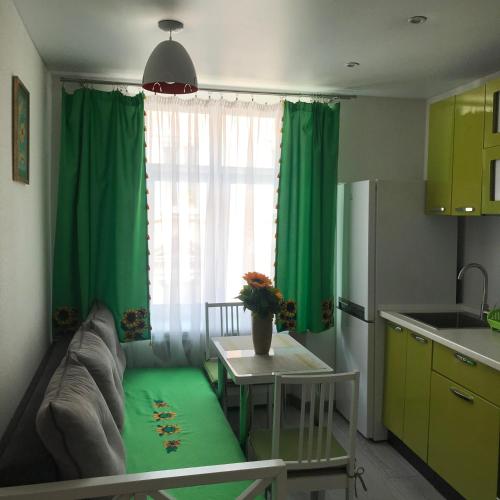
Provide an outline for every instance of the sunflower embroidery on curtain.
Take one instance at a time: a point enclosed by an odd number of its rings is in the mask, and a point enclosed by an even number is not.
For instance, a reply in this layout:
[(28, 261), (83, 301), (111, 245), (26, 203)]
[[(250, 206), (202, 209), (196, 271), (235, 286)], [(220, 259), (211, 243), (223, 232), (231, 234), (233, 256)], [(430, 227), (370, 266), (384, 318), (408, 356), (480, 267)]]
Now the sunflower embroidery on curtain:
[(55, 335), (75, 331), (96, 300), (102, 302), (112, 311), (121, 341), (149, 339), (150, 335), (148, 284), (147, 228), (144, 143), (144, 96), (140, 94), (130, 97), (117, 92), (105, 92), (83, 88), (71, 94), (62, 91), (60, 163), (53, 283), (53, 325)]
[(336, 206), (337, 170), (340, 104), (331, 105), (318, 103), (293, 103), (286, 101), (284, 107), (277, 212), (276, 271), (276, 285), (282, 292), (285, 298), (281, 311), (277, 317), (278, 329), (302, 332), (319, 332), (331, 328), (333, 321), (335, 210)]

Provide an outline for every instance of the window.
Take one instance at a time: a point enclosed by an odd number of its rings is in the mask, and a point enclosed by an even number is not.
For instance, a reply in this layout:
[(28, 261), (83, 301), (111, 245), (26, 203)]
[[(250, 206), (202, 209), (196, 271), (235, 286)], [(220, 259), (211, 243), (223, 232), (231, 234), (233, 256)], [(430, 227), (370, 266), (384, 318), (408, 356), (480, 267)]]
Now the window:
[(200, 335), (204, 330), (204, 302), (233, 301), (242, 285), (242, 276), (245, 272), (255, 270), (274, 276), (274, 226), (281, 119), (281, 106), (221, 101), (156, 97), (146, 99), (146, 128), (149, 213), (151, 303), (153, 342), (190, 340), (190, 348), (197, 347)]

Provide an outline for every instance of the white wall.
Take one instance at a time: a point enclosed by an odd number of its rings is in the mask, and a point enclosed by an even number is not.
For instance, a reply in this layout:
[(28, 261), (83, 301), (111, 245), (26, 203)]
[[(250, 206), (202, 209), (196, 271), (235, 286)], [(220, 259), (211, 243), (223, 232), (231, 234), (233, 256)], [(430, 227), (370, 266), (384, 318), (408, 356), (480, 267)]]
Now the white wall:
[[(339, 182), (349, 182), (370, 179), (399, 180), (422, 180), (424, 173), (426, 106), (425, 100), (369, 97), (360, 97), (341, 103), (340, 124), (338, 178)], [(334, 338), (333, 329), (317, 334), (307, 334), (305, 341), (307, 347), (327, 363), (333, 366), (334, 358)]]
[[(500, 308), (500, 260), (499, 256), (500, 242), (500, 216), (483, 216), (479, 217), (465, 217), (460, 219), (459, 230), (459, 267), (467, 263), (476, 262), (484, 266), (488, 274), (489, 281), (488, 292), (488, 302), (490, 307)], [(468, 270), (460, 286), (461, 294), (459, 300), (468, 305), (479, 309), (481, 301), (483, 284), (481, 274), (476, 270)]]
[[(48, 120), (48, 74), (11, 0), (1, 0), (0, 5), (0, 219), (0, 434), (1, 436), (49, 344), (50, 269), (48, 217), (49, 195)], [(30, 93), (30, 185), (25, 185), (11, 180), (11, 80), (13, 75), (18, 75)]]
[(423, 178), (425, 135), (426, 105), (425, 100), (367, 97), (358, 97), (357, 99), (341, 102), (339, 166), (338, 178), (339, 182), (349, 182), (370, 179), (399, 180), (418, 180)]

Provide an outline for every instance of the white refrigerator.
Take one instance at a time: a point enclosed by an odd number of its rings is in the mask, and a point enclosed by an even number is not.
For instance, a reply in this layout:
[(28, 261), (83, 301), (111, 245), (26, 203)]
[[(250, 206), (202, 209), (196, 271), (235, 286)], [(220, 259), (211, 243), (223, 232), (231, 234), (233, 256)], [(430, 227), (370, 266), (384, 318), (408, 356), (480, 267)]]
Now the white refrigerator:
[[(425, 184), (419, 181), (362, 181), (338, 185), (336, 263), (335, 372), (342, 372), (356, 369), (360, 371), (360, 391), (358, 429), (365, 437), (377, 440), (386, 439), (386, 430), (382, 422), (385, 337), (384, 320), (379, 317), (378, 311), (382, 305), (419, 304), (451, 304), (456, 302), (457, 222), (455, 217), (429, 216), (424, 215)], [(337, 410), (348, 419), (350, 401), (348, 388), (343, 389), (339, 386), (336, 395)]]

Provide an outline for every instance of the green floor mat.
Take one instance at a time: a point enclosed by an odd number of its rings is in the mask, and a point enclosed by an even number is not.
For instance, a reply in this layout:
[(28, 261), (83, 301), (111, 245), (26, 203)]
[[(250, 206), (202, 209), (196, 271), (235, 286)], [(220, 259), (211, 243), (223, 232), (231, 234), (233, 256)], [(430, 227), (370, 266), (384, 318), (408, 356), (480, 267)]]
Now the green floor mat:
[[(126, 399), (126, 417), (123, 435), (127, 456), (127, 472), (132, 473), (241, 462), (247, 461), (203, 372), (199, 369), (187, 367), (165, 369), (159, 368), (137, 369), (127, 369), (123, 381)], [(171, 494), (180, 500), (195, 499), (212, 500), (234, 499), (248, 486), (249, 482), (239, 482), (170, 490)]]

